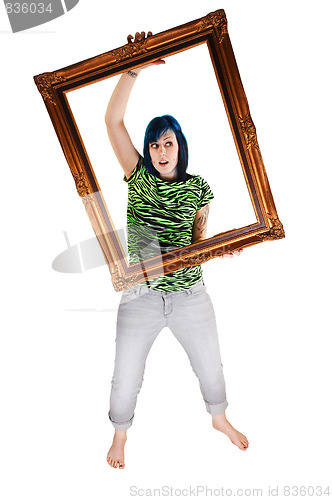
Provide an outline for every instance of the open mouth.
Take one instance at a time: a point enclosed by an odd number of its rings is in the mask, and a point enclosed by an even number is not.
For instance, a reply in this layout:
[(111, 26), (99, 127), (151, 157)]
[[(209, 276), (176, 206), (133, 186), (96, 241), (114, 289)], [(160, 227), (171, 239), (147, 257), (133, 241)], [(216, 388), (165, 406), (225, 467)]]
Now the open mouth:
[(159, 165), (164, 166), (168, 164), (169, 162), (165, 160), (166, 161), (161, 161), (160, 160)]

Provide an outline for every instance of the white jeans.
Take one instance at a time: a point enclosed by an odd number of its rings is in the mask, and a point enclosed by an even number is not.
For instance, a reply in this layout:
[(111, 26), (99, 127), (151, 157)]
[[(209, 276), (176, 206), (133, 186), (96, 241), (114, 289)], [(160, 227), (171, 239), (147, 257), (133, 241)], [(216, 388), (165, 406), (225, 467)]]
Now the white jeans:
[(166, 292), (155, 290), (143, 285), (136, 285), (123, 292), (118, 312), (116, 342), (116, 352), (114, 372), (112, 382), (109, 417), (115, 428), (121, 430), (131, 427), (138, 394), (142, 385), (146, 360), (150, 349), (159, 332), (165, 327), (169, 327), (188, 355), (193, 370), (199, 380), (201, 392), (208, 412), (213, 415), (223, 413), (228, 405), (226, 398), (225, 385), (216, 325), (214, 310), (209, 296), (206, 292), (205, 286), (201, 280), (189, 289), (172, 292)]

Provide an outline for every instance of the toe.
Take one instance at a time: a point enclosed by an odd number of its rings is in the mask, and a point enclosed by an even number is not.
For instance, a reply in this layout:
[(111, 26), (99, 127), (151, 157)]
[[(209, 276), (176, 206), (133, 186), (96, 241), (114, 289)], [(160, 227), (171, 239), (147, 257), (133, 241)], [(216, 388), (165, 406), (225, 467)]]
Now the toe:
[(241, 442), (242, 442), (248, 446), (249, 445), (248, 438), (247, 440), (246, 436), (242, 435), (242, 437)]

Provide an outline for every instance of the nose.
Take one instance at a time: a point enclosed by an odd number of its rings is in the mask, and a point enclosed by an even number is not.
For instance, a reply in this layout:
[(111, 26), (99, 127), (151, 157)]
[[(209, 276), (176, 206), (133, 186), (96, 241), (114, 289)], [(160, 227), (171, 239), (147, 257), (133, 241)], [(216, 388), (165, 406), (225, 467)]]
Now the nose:
[(163, 154), (163, 157), (166, 153), (166, 149), (165, 145), (161, 145), (161, 149), (160, 150), (162, 156)]

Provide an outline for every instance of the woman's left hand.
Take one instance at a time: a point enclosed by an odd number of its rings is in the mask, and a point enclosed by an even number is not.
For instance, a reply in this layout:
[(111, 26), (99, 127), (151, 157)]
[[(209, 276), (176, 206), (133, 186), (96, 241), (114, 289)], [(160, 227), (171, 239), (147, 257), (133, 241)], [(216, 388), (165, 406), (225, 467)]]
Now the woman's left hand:
[(243, 251), (242, 247), (241, 249), (235, 250), (231, 252), (227, 253), (224, 253), (224, 254), (219, 257), (221, 258), (225, 258), (225, 257), (229, 258), (233, 258), (235, 256), (239, 256)]

